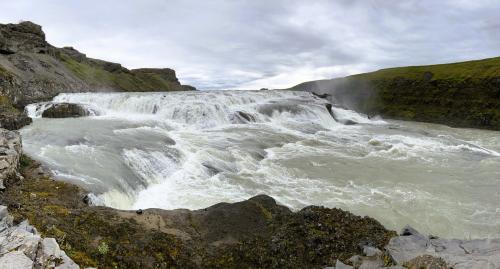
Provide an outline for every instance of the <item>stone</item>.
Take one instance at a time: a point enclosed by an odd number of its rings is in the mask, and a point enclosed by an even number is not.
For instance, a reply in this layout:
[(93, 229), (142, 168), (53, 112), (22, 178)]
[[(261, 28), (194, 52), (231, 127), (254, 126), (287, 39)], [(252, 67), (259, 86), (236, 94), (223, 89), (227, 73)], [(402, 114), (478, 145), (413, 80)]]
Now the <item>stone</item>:
[(359, 255), (355, 255), (351, 257), (348, 261), (356, 268), (358, 268), (362, 263), (362, 259)]
[(0, 269), (32, 269), (33, 267), (33, 261), (29, 258), (21, 251), (14, 251), (6, 254), (0, 257)]
[(408, 268), (415, 268), (417, 269), (421, 268), (442, 269), (448, 269), (449, 267), (443, 259), (429, 255), (422, 255), (404, 263), (404, 266)]
[(401, 236), (408, 236), (413, 235), (422, 237), (426, 237), (421, 234), (415, 229), (409, 225), (406, 225), (402, 230), (400, 233)]
[(374, 247), (369, 246), (365, 246), (363, 249), (363, 254), (368, 257), (377, 257), (382, 255), (382, 251)]
[(335, 265), (335, 269), (353, 269), (353, 267), (345, 264), (343, 263), (339, 260), (337, 260)]
[(77, 269), (80, 267), (75, 263), (68, 257), (64, 251), (62, 251), (54, 238), (44, 238), (41, 243), (41, 246), (39, 250), (36, 262), (39, 267), (44, 268), (69, 269)]
[(42, 117), (47, 118), (58, 118), (77, 117), (81, 117), (88, 116), (94, 113), (84, 105), (69, 103), (56, 103), (48, 108), (42, 113)]
[(359, 269), (377, 269), (382, 268), (384, 264), (383, 260), (379, 257), (365, 257), (362, 259), (362, 263), (359, 267)]
[(10, 252), (14, 250), (21, 250), (28, 256), (35, 256), (39, 241), (40, 241), (40, 236), (29, 232), (22, 228), (13, 226), (15, 227), (10, 227), (2, 233), (0, 243), (0, 254), (4, 254)]

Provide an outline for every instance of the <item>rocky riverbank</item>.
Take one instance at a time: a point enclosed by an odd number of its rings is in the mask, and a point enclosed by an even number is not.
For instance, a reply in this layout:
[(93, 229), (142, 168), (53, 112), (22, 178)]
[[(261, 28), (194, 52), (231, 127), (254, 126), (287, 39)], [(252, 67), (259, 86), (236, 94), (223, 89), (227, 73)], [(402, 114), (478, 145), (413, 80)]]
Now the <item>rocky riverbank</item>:
[(329, 99), (334, 102), (369, 115), (380, 115), (388, 118), (444, 124), (454, 127), (477, 128), (500, 130), (500, 57), (482, 60), (449, 64), (407, 67), (384, 69), (374, 72), (350, 76), (342, 78), (304, 82), (289, 89), (294, 90), (310, 91)]
[(424, 236), (410, 227), (405, 228), (399, 236), (394, 232), (386, 229), (377, 221), (369, 217), (360, 217), (339, 209), (310, 206), (296, 212), (278, 204), (269, 196), (261, 195), (234, 204), (222, 203), (200, 210), (170, 210), (150, 209), (134, 211), (125, 211), (92, 205), (87, 192), (74, 185), (55, 180), (39, 163), (22, 154), (19, 133), (3, 130), (0, 135), (6, 141), (4, 150), (13, 161), (8, 163), (10, 168), (1, 174), (7, 188), (0, 194), (0, 267), (15, 265), (19, 268), (78, 268), (76, 264), (82, 267), (115, 268), (383, 268), (500, 268), (500, 240), (450, 240)]

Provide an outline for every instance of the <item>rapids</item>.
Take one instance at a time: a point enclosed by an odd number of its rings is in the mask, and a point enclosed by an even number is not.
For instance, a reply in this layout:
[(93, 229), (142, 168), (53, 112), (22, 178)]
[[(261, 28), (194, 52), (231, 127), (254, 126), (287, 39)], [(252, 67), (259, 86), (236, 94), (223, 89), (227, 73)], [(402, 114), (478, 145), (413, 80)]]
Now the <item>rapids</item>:
[[(95, 93), (61, 94), (52, 101), (84, 104), (98, 113), (94, 116), (80, 118), (48, 119), (39, 117), (48, 103), (29, 105), (26, 109), (35, 122), (21, 130), (25, 152), (51, 168), (57, 178), (83, 186), (97, 196), (94, 202), (121, 209), (154, 208), (172, 209), (179, 208), (199, 209), (220, 202), (236, 202), (261, 193), (273, 196), (278, 202), (296, 210), (311, 204), (342, 208), (356, 214), (374, 217), (387, 227), (398, 230), (408, 223), (422, 232), (441, 236), (461, 238), (500, 237), (500, 132), (451, 128), (442, 125), (375, 119), (338, 107), (331, 108), (336, 121), (325, 107), (325, 101), (305, 92), (281, 91), (208, 91), (204, 92), (139, 93)], [(359, 124), (345, 125), (346, 120)]]

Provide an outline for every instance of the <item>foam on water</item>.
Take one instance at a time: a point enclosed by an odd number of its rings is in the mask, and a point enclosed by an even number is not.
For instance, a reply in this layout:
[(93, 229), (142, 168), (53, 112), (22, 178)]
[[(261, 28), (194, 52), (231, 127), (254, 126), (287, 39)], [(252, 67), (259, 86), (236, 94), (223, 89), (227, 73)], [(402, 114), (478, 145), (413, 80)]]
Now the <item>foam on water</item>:
[[(500, 138), (498, 132), (458, 129), (428, 124), (390, 121), (366, 116), (347, 109), (332, 107), (333, 118), (325, 107), (326, 101), (304, 92), (278, 91), (213, 91), (208, 92), (138, 93), (98, 93), (60, 94), (52, 102), (29, 105), (26, 109), (35, 122), (22, 130), (25, 151), (51, 168), (59, 178), (81, 185), (96, 194), (96, 202), (123, 209), (150, 208), (203, 208), (218, 202), (235, 202), (263, 193), (273, 196), (281, 203), (296, 210), (310, 204), (340, 207), (358, 214), (375, 217), (390, 228), (399, 229), (407, 223), (427, 233), (456, 237), (500, 237)], [(39, 116), (52, 104), (61, 102), (78, 103), (98, 112), (98, 116), (62, 119), (44, 119)]]

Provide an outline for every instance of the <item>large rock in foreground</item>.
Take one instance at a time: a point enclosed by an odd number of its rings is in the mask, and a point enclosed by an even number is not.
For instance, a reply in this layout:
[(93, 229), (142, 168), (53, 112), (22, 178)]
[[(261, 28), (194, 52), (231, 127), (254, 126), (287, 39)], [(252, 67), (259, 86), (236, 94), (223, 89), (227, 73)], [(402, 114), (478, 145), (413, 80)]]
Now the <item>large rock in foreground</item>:
[(79, 269), (80, 267), (69, 258), (64, 251), (61, 250), (54, 238), (42, 238), (35, 228), (29, 225), (26, 221), (14, 226), (13, 217), (8, 214), (7, 207), (0, 205), (0, 269), (25, 269), (40, 268)]

